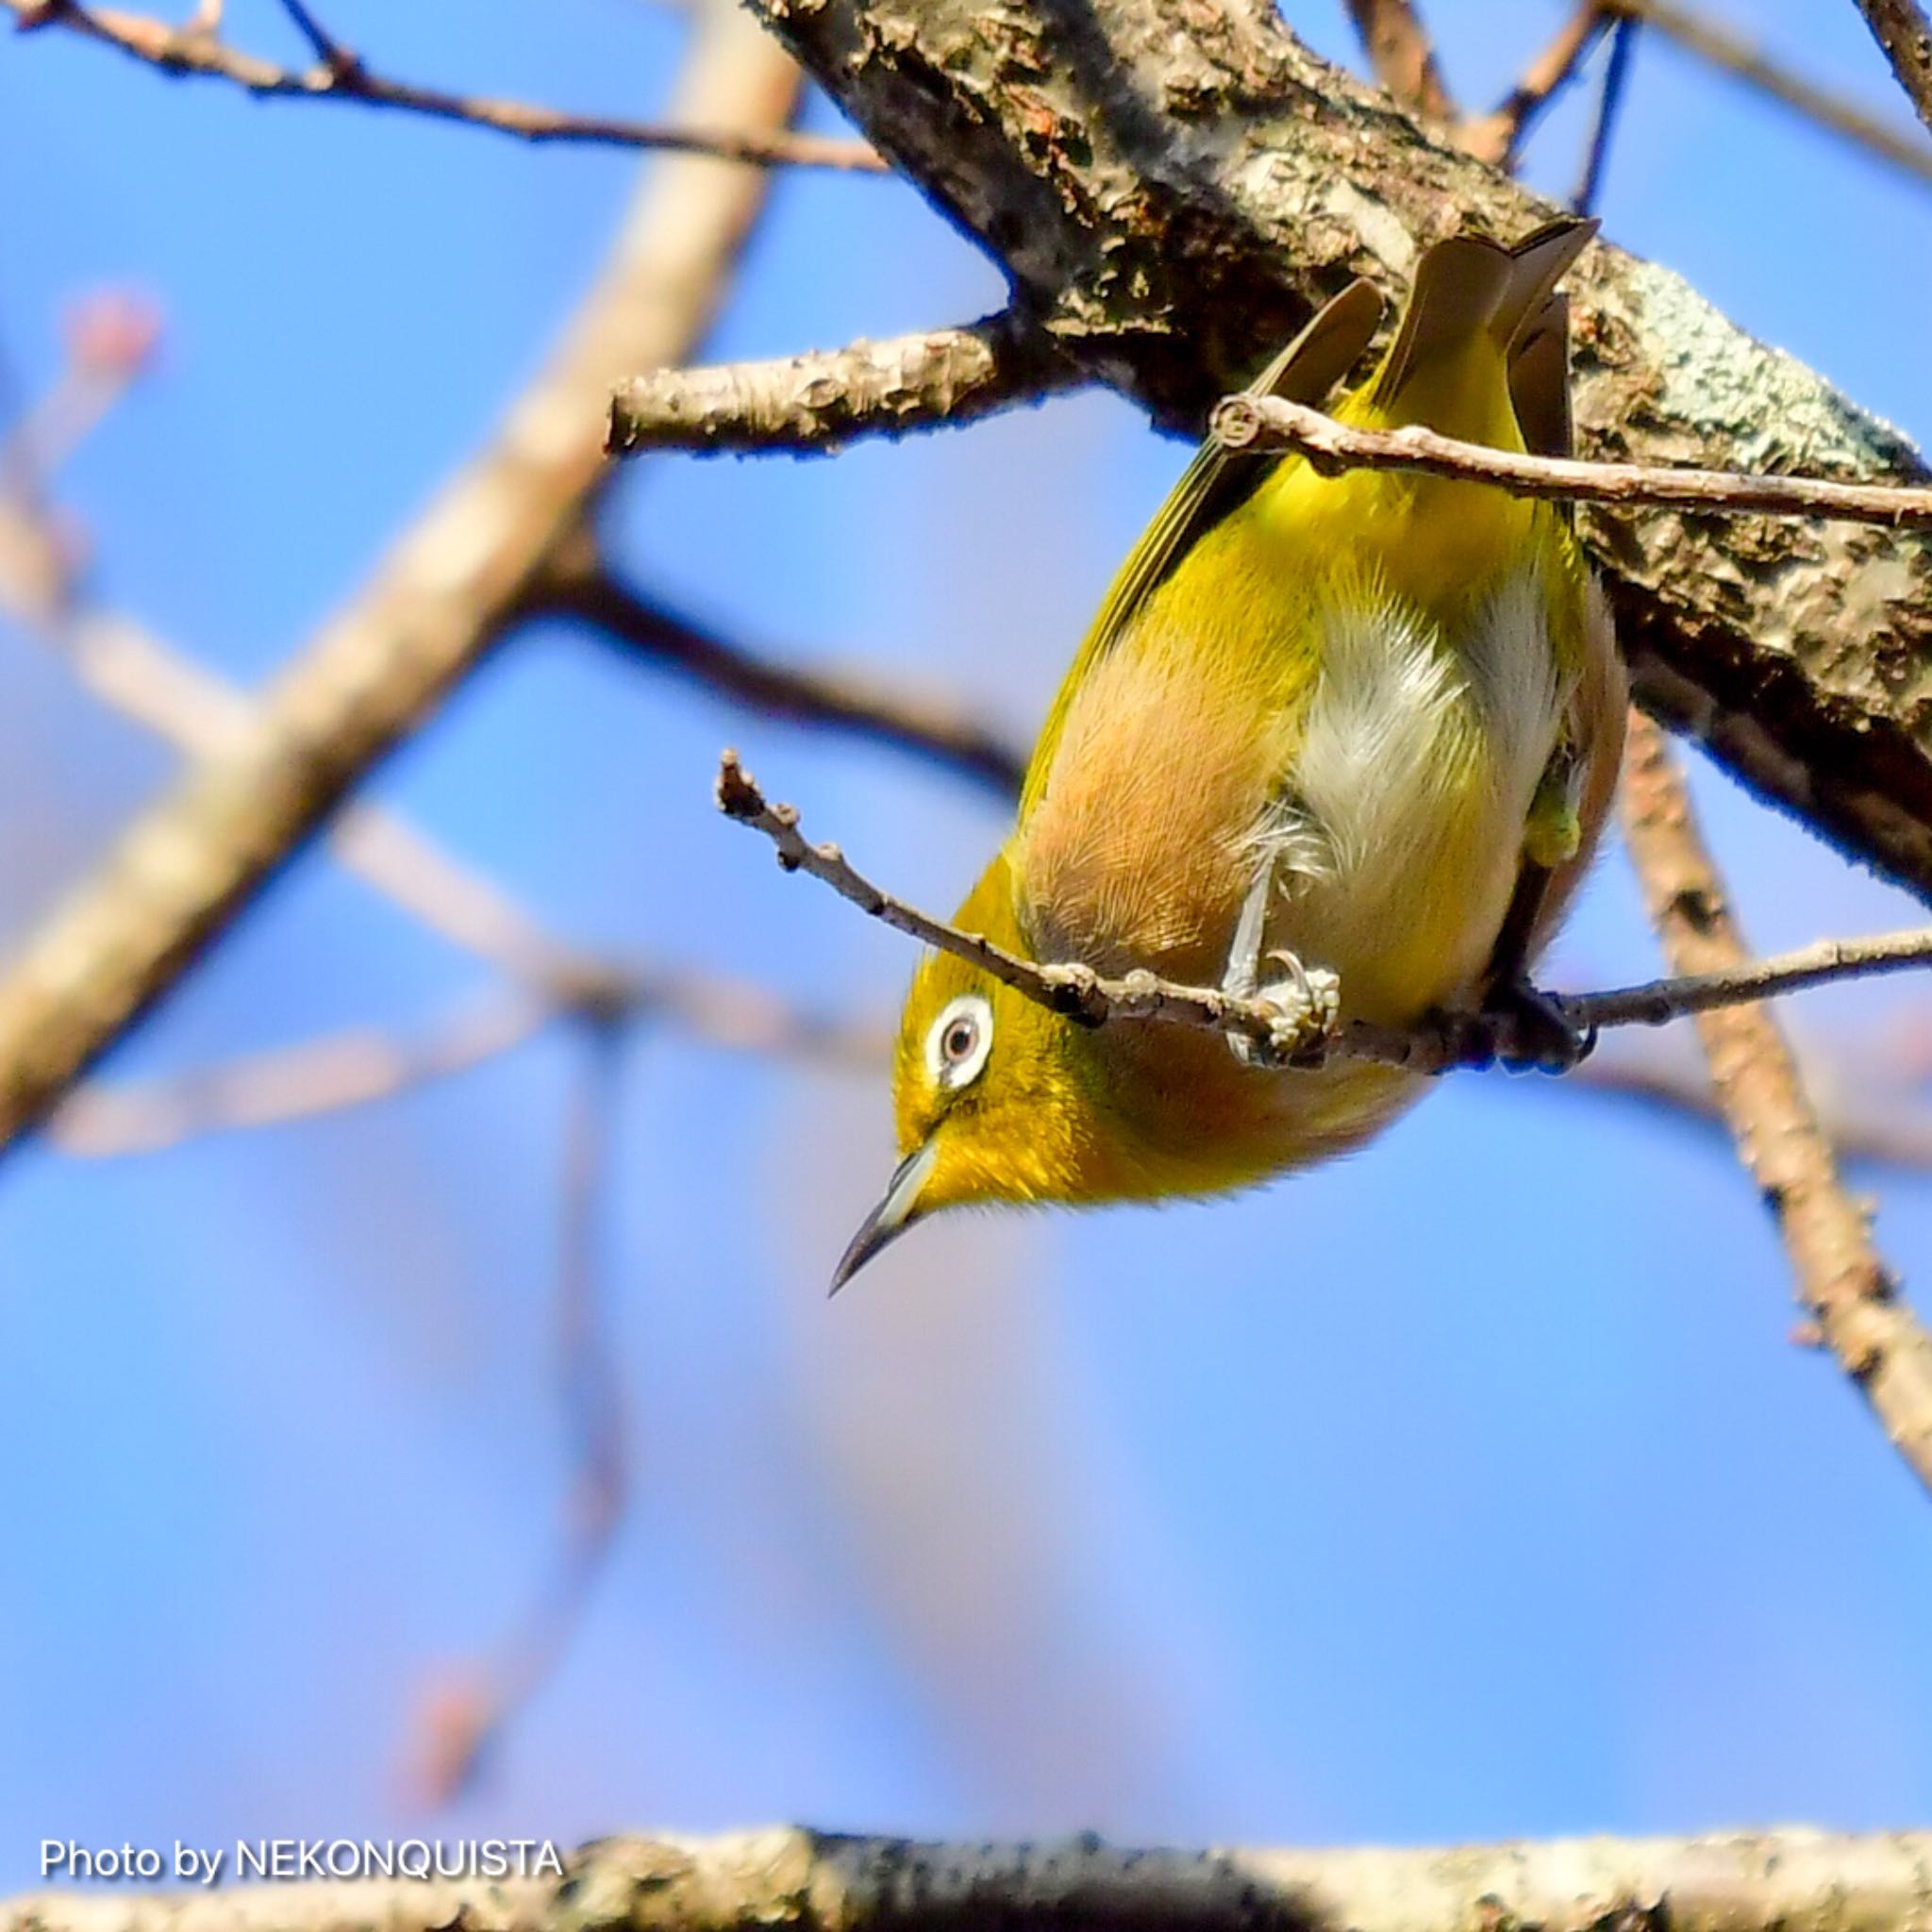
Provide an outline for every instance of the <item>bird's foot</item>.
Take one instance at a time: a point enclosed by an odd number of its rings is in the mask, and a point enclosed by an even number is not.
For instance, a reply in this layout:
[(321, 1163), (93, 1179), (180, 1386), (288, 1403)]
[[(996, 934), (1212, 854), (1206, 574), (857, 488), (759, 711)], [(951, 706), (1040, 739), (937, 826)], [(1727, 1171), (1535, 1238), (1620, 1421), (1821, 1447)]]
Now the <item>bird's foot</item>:
[(1242, 1034), (1229, 1034), (1228, 1046), (1242, 1065), (1266, 1069), (1287, 1067), (1312, 1055), (1331, 1038), (1340, 1017), (1340, 980), (1332, 971), (1308, 968), (1291, 952), (1273, 951), (1265, 957), (1282, 967), (1282, 976), (1263, 982), (1251, 996), (1270, 1010), (1270, 1027), (1265, 1041)]
[(1485, 1000), (1481, 1015), (1497, 1042), (1496, 1060), (1507, 1071), (1563, 1074), (1573, 1070), (1595, 1048), (1597, 1034), (1594, 1025), (1581, 1026), (1572, 1020), (1557, 998), (1521, 978), (1492, 986)]

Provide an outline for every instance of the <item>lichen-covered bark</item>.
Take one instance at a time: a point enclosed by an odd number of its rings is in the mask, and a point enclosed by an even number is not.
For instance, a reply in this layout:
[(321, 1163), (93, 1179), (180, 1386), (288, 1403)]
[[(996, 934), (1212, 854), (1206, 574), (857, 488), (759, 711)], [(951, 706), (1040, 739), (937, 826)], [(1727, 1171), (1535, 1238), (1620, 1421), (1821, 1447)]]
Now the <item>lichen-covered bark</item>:
[[(1016, 298), (1076, 360), (1138, 397), (1169, 427), (1197, 432), (1208, 404), (1239, 382), (1324, 298), (1358, 274), (1399, 292), (1421, 245), (1467, 225), (1511, 238), (1553, 211), (1495, 171), (1436, 141), (1388, 101), (1311, 56), (1261, 0), (750, 0), (867, 133), (1006, 268)], [(1598, 511), (1582, 522), (1606, 571), (1641, 699), (1704, 741), (1723, 762), (1857, 855), (1932, 896), (1932, 548), (1925, 538), (1812, 523)], [(1574, 274), (1579, 446), (1590, 457), (1728, 468), (1780, 468), (1860, 480), (1924, 483), (1928, 474), (1910, 445), (1801, 365), (1738, 330), (1670, 272), (1602, 245)]]

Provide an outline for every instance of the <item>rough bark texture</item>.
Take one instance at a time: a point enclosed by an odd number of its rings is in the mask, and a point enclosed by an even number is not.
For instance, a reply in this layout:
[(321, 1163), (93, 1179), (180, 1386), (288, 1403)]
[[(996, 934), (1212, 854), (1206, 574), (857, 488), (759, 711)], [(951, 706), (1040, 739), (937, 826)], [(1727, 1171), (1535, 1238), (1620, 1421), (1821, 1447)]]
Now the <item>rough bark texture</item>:
[[(509, 416), (493, 445), (444, 490), (364, 590), (278, 676), (249, 724), (138, 818), (99, 867), (41, 927), (0, 981), (0, 1148), (34, 1124), (75, 1079), (168, 986), (219, 927), (387, 751), (414, 727), (498, 636), (553, 547), (581, 517), (603, 468), (602, 424), (610, 384), (639, 365), (687, 356), (709, 321), (723, 276), (767, 188), (765, 174), (695, 158), (660, 161), (604, 276), (544, 372)], [(708, 15), (676, 109), (694, 123), (782, 126), (797, 87), (793, 64), (745, 22), (721, 11)]]
[(146, 1896), (109, 1890), (25, 1897), (0, 1910), (0, 1932), (742, 1932), (789, 1926), (802, 1932), (962, 1932), (980, 1927), (1234, 1932), (1916, 1932), (1932, 1898), (1932, 1835), (1840, 1837), (1803, 1830), (1686, 1840), (1589, 1840), (1414, 1851), (1130, 1850), (1085, 1838), (1035, 1844), (933, 1843), (775, 1829), (708, 1839), (613, 1839), (590, 1844), (569, 1861), (563, 1880), (305, 1883)]
[[(1167, 425), (1197, 433), (1207, 408), (1355, 275), (1399, 293), (1421, 244), (1467, 225), (1512, 238), (1553, 210), (1492, 170), (1434, 139), (1392, 104), (1311, 56), (1260, 0), (751, 0), (866, 133), (1007, 268), (1017, 303), (1087, 367), (1137, 396)], [(1593, 512), (1582, 524), (1607, 576), (1640, 692), (1648, 708), (1696, 735), (1746, 781), (1922, 893), (1932, 893), (1932, 544), (1924, 538), (1811, 523)], [(1574, 274), (1580, 447), (1588, 457), (1919, 484), (1928, 475), (1913, 448), (1804, 367), (1738, 330), (1671, 272), (1600, 245)]]
[(937, 417), (956, 426), (1069, 385), (1078, 377), (1040, 335), (998, 315), (967, 327), (923, 331), (879, 342), (860, 340), (841, 350), (693, 370), (666, 369), (625, 382), (612, 394), (606, 447), (614, 455), (677, 449), (710, 454), (734, 452), (824, 454), (858, 436), (892, 435), (901, 427), (928, 429)]
[(1857, 5), (1924, 125), (1932, 131), (1932, 22), (1918, 0), (1857, 0)]

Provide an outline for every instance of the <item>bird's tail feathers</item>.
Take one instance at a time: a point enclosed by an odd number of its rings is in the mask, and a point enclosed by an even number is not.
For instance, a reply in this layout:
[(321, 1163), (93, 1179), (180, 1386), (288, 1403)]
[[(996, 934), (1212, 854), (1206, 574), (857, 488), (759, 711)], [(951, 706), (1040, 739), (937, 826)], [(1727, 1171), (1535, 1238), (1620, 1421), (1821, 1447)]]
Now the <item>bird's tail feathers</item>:
[(1441, 365), (1458, 360), (1483, 339), (1493, 344), (1506, 365), (1563, 320), (1555, 286), (1597, 231), (1597, 222), (1564, 216), (1546, 225), (1511, 248), (1474, 235), (1457, 236), (1433, 245), (1423, 256), (1401, 327), (1374, 387), (1374, 403), (1381, 409), (1400, 415), (1403, 393)]

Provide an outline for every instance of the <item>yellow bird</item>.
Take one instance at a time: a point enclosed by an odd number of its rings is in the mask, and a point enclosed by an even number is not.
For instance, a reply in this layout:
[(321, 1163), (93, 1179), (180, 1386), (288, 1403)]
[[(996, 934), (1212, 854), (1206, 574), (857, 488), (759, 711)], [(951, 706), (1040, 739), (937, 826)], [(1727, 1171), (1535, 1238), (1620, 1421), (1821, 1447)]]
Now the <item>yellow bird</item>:
[[(1287, 1012), (1339, 982), (1340, 1016), (1402, 1026), (1434, 1010), (1532, 1000), (1525, 975), (1577, 885), (1609, 804), (1622, 752), (1625, 687), (1606, 608), (1561, 509), (1474, 483), (1361, 470), (1325, 478), (1301, 458), (1228, 457), (1209, 441), (1122, 568), (1053, 706), (1026, 772), (1014, 830), (960, 907), (956, 923), (1034, 960), (1080, 960), (1109, 975), (1135, 969), (1272, 998)], [(916, 970), (895, 1054), (898, 1172), (840, 1261), (834, 1290), (886, 1243), (932, 1211), (970, 1203), (1087, 1203), (1226, 1191), (1360, 1144), (1419, 1095), (1421, 1077), (1374, 1063), (1268, 1069), (1213, 1036), (1155, 1023), (1088, 1027), (1046, 1010), (953, 956), (928, 953)], [(1563, 219), (1508, 249), (1473, 235), (1448, 239), (1423, 254), (1404, 319), (1378, 368), (1335, 409), (1343, 422), (1382, 428), (1412, 424), (1507, 451), (1569, 451), (1568, 311), (1555, 287), (1596, 226)], [(1260, 376), (1253, 391), (1318, 405), (1367, 348), (1382, 314), (1375, 291), (1360, 281), (1334, 299)]]

